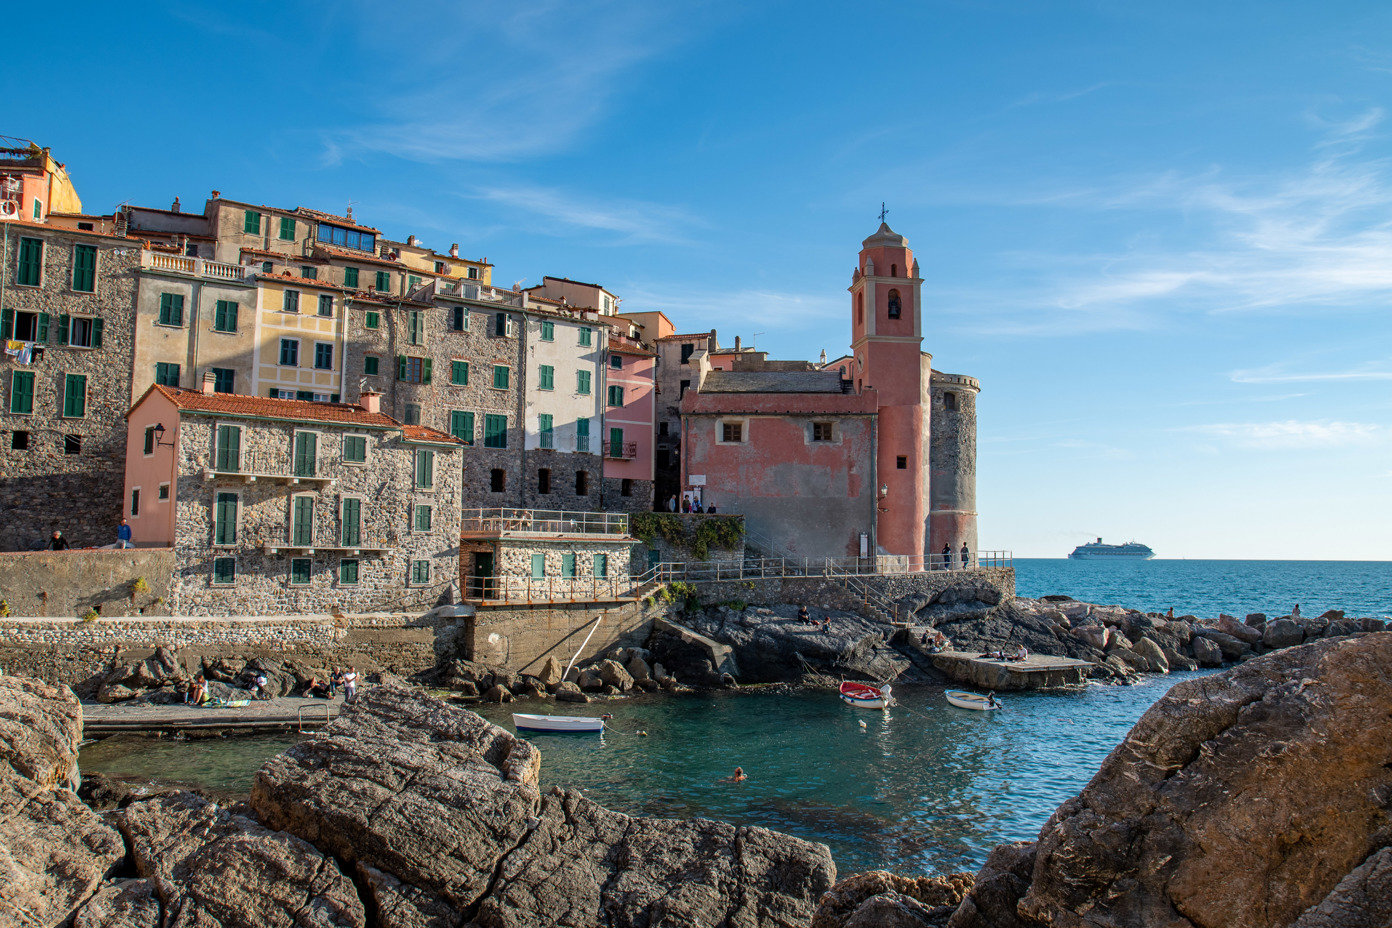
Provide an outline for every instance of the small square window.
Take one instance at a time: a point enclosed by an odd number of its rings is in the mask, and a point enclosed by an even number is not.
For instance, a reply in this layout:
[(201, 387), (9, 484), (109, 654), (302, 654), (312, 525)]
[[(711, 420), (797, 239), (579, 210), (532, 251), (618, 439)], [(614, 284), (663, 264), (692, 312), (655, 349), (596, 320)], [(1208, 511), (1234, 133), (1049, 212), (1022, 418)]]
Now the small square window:
[(314, 368), (320, 370), (333, 370), (333, 345), (329, 343), (316, 342), (315, 346), (314, 363)]
[(728, 443), (738, 443), (742, 441), (742, 423), (722, 423), (722, 441)]
[(163, 483), (158, 486), (158, 490), (157, 499), (163, 501), (167, 501), (170, 497), (170, 484), (166, 483)]
[(178, 387), (180, 378), (180, 365), (166, 362), (157, 362), (156, 366), (155, 383), (165, 386)]
[(27, 450), (29, 447), (30, 433), (27, 431), (15, 431), (12, 433), (11, 444), (12, 450)]
[(508, 389), (510, 378), (510, 369), (503, 365), (494, 365), (493, 370), (493, 387), (496, 389)]
[(499, 468), (495, 468), (491, 470), (491, 492), (498, 493), (506, 492), (506, 470)]
[(588, 495), (588, 472), (582, 470), (575, 473), (575, 495), (580, 496), (584, 496)]
[(468, 311), (463, 307), (453, 307), (451, 310), (451, 329), (454, 331), (468, 331)]
[(64, 435), (64, 453), (67, 455), (80, 455), (82, 447), (82, 436), (78, 435)]
[(219, 557), (213, 559), (213, 583), (219, 585), (230, 585), (235, 582), (236, 568), (236, 559), (232, 557)]
[(311, 578), (312, 558), (292, 558), (290, 562), (290, 584), (295, 585), (309, 585)]
[(371, 376), (379, 375), (379, 358), (376, 356), (364, 356), (364, 374)]
[(430, 560), (413, 560), (411, 563), (411, 577), (410, 581), (412, 585), (428, 585), (430, 581)]
[(414, 404), (408, 403), (404, 405), (403, 423), (407, 425), (420, 425), (420, 412), (421, 408), (419, 404)]
[(273, 263), (270, 261), (266, 261), (261, 264), (263, 274), (273, 274)]
[(342, 559), (339, 565), (339, 583), (342, 585), (356, 585), (359, 581), (359, 561), (355, 559)]
[(615, 370), (622, 369), (623, 363), (622, 357), (618, 355), (612, 355), (610, 359), (610, 367)]
[(579, 334), (578, 345), (584, 347), (589, 347), (592, 343), (593, 330), (589, 327), (580, 327)]
[(312, 280), (317, 280), (317, 268), (310, 266), (302, 266), (300, 275), (303, 279)]
[(367, 454), (366, 448), (367, 440), (365, 436), (359, 435), (349, 435), (344, 437), (343, 450), (343, 461), (350, 463), (365, 463)]
[(812, 423), (812, 440), (815, 442), (829, 442), (833, 441), (832, 423), (818, 422)]
[(298, 367), (298, 353), (299, 343), (297, 339), (289, 338), (280, 338), (280, 345), (279, 364), (283, 366)]
[(451, 360), (451, 384), (456, 385), (468, 385), (469, 379), (469, 364), (467, 361), (455, 360)]
[(628, 478), (623, 478), (621, 482), (621, 496), (626, 497), (632, 496), (633, 484), (633, 480)]
[(378, 329), (380, 326), (380, 313), (373, 311), (364, 313), (364, 327), (367, 329)]
[(214, 389), (215, 393), (231, 394), (235, 392), (235, 369), (211, 368), (214, 378)]
[(282, 311), (289, 313), (298, 313), (300, 293), (298, 291), (288, 290), (283, 293), (283, 304)]
[(896, 456), (896, 469), (907, 469), (907, 456)]
[(279, 239), (285, 241), (293, 241), (295, 238), (295, 220), (288, 217), (281, 217), (279, 225)]

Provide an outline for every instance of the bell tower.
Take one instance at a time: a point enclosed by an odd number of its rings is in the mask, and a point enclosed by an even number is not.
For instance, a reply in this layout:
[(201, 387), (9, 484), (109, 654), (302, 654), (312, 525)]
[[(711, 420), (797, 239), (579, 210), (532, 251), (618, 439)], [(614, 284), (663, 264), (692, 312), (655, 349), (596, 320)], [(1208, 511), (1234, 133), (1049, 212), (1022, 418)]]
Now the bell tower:
[(878, 505), (876, 546), (880, 555), (923, 556), (926, 552), (927, 493), (929, 470), (928, 394), (931, 375), (931, 357), (922, 352), (921, 280), (918, 264), (906, 240), (882, 221), (877, 231), (863, 242), (851, 287), (853, 378), (857, 393), (873, 387), (879, 398), (875, 491), (886, 490)]

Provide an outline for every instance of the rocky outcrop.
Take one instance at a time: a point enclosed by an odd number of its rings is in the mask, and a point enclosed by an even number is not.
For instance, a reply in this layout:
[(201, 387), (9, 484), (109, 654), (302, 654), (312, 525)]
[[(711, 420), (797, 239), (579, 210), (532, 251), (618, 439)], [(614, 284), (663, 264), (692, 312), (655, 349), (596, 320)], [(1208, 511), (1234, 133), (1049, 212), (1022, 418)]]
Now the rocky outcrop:
[(454, 912), (484, 928), (508, 926), (686, 924), (798, 925), (809, 920), (815, 899), (831, 885), (835, 871), (827, 848), (765, 830), (704, 821), (679, 822), (634, 818), (601, 808), (574, 792), (537, 790), (540, 757), (531, 745), (473, 715), (416, 692), (379, 688), (368, 691), (328, 729), (327, 736), (297, 745), (259, 771), (250, 800), (262, 822), (308, 841), (344, 864), (382, 875), (369, 880), (376, 910), (391, 909), (395, 925), (440, 924), (440, 912)]
[(951, 923), (956, 928), (1013, 928), (1151, 925), (1256, 928), (1387, 925), (1392, 822), (1392, 727), (1369, 720), (1392, 718), (1392, 634), (1333, 639), (1270, 654), (1220, 674), (1181, 682), (1145, 714), (1080, 795), (1059, 807), (1034, 844), (997, 849)]
[(823, 896), (813, 917), (810, 928), (933, 928), (944, 925), (964, 898), (973, 881), (971, 874), (959, 873), (943, 877), (910, 878), (883, 871), (870, 871), (849, 877), (837, 883)]

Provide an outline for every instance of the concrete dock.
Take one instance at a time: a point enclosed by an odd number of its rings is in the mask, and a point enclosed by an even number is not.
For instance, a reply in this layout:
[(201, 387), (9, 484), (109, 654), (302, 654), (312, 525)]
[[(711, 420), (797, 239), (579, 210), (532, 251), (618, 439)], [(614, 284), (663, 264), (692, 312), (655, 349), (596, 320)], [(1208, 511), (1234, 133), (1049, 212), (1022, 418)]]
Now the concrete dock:
[(132, 706), (83, 701), (83, 736), (89, 738), (102, 737), (122, 732), (234, 731), (241, 733), (318, 730), (337, 716), (343, 704), (342, 696), (329, 700), (291, 696), (267, 700), (254, 700), (247, 707), (198, 707), (180, 704)]
[(929, 655), (934, 667), (954, 680), (980, 689), (1000, 691), (1039, 688), (1082, 684), (1085, 680), (1092, 666), (1090, 662), (1064, 657), (1030, 654), (1026, 661), (1006, 661), (979, 657), (981, 652), (945, 651)]

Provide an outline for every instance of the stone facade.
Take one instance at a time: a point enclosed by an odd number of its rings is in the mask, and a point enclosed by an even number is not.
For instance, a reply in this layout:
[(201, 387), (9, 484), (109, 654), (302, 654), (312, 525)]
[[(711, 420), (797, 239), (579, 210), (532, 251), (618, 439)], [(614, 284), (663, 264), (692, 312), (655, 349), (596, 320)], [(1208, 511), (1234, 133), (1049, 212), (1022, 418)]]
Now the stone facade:
[[(782, 603), (806, 604), (826, 609), (862, 612), (874, 616), (877, 610), (866, 603), (863, 593), (830, 577), (788, 577), (782, 578), (709, 581), (698, 581), (695, 585), (702, 600), (709, 602), (742, 601), (751, 605), (770, 606)], [(855, 580), (884, 600), (894, 601), (911, 596), (930, 597), (950, 588), (988, 589), (1000, 595), (1000, 602), (1009, 602), (1015, 598), (1015, 577), (1013, 567), (977, 568), (965, 571), (939, 571), (889, 575), (858, 575)]]
[[(3, 272), (6, 284), (2, 341), (17, 340), (33, 346), (32, 364), (0, 352), (0, 385), (3, 389), (0, 426), (0, 550), (30, 550), (43, 545), (54, 529), (61, 530), (74, 547), (114, 543), (123, 508), (121, 492), (133, 351), (135, 292), (140, 257), (138, 244), (121, 237), (15, 221), (7, 226), (9, 243)], [(26, 284), (19, 265), (37, 251), (42, 251), (36, 286)], [(89, 256), (96, 262), (89, 291), (85, 270)]]
[(604, 477), (603, 494), (606, 511), (635, 512), (652, 511), (654, 503), (654, 481), (638, 479), (614, 477)]
[[(539, 601), (557, 599), (595, 601), (599, 602), (631, 597), (634, 592), (632, 574), (645, 569), (639, 544), (628, 536), (501, 537), (489, 540), (465, 539), (461, 545), (461, 585), (467, 599), (502, 598)], [(491, 556), (494, 566), (486, 592), (480, 588), (479, 554)], [(564, 566), (567, 555), (574, 558), (574, 576), (567, 577)], [(533, 559), (538, 554), (544, 559), (541, 577), (536, 576)], [(604, 557), (603, 575), (597, 574), (598, 556)]]
[(976, 438), (976, 402), (980, 384), (975, 378), (936, 372), (932, 373), (930, 427), (931, 431), (930, 460), (929, 553), (938, 554), (946, 543), (956, 555), (965, 541), (972, 554), (978, 553), (976, 497), (977, 447)]

